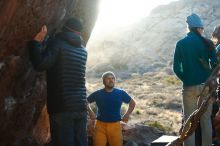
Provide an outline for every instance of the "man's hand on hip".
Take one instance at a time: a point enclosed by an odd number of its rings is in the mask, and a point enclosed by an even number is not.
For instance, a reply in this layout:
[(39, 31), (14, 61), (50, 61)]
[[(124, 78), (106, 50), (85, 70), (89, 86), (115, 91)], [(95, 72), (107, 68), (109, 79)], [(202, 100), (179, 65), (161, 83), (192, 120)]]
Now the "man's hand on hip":
[(126, 123), (127, 123), (129, 119), (130, 114), (125, 114), (124, 116), (123, 114), (122, 121)]

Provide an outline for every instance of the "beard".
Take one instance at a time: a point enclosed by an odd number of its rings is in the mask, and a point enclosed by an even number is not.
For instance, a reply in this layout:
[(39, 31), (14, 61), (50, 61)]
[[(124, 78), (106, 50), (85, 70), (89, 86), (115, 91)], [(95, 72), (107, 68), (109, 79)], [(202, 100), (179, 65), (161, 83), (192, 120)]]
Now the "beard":
[(110, 84), (104, 86), (109, 89), (115, 88), (114, 87), (114, 83), (110, 83)]

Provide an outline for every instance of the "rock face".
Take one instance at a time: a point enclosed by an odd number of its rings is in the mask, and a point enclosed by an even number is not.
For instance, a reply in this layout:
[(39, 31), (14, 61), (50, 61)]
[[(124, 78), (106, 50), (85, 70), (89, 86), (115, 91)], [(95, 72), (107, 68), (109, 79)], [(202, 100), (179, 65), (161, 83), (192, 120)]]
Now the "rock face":
[(134, 124), (136, 125), (124, 126), (123, 134), (123, 138), (126, 144), (125, 146), (128, 145), (135, 145), (135, 143), (139, 146), (150, 146), (151, 142), (153, 141), (164, 134), (166, 134), (165, 133), (153, 127), (148, 126), (140, 124)]
[(59, 28), (64, 20), (71, 15), (77, 17), (83, 21), (85, 29), (84, 29), (83, 34), (84, 40), (86, 44), (96, 20), (97, 12), (98, 0), (90, 1), (92, 0), (46, 0), (42, 1), (30, 0), (1, 0), (0, 3), (0, 48), (0, 123), (0, 146), (9, 146), (14, 145), (18, 146), (39, 145), (33, 137), (33, 129), (38, 130), (34, 127), (45, 104), (46, 94), (46, 87), (44, 73), (36, 73), (33, 69), (30, 63), (26, 46), (27, 42), (39, 31), (42, 25), (46, 24), (49, 29), (49, 33), (54, 31), (55, 28)]
[(186, 17), (193, 12), (198, 14), (204, 20), (205, 28), (205, 35), (210, 38), (211, 33), (216, 25), (220, 25), (220, 4), (218, 0), (211, 0), (213, 1), (205, 0), (180, 0), (171, 3), (167, 5), (163, 5), (156, 8), (151, 13), (148, 17), (144, 18), (135, 24), (130, 26), (126, 28), (121, 28), (117, 30), (113, 31), (115, 33), (102, 34), (101, 38), (91, 38), (91, 42), (89, 46), (89, 51), (93, 52), (97, 52), (94, 57), (90, 52), (89, 65), (91, 70), (88, 70), (92, 76), (93, 72), (95, 76), (98, 72), (102, 72), (106, 70), (112, 70), (117, 71), (119, 75), (126, 71), (131, 73), (136, 72), (143, 73), (148, 72), (152, 72), (163, 71), (167, 71), (168, 75), (171, 67), (174, 48), (176, 43), (180, 38), (184, 37), (187, 32)]

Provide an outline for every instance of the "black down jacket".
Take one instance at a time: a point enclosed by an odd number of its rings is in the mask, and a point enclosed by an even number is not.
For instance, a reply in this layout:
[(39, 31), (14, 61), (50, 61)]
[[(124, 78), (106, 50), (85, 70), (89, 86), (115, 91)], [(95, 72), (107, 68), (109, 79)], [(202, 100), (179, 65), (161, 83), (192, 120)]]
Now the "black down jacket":
[(87, 56), (87, 51), (82, 45), (81, 37), (77, 35), (72, 32), (62, 32), (59, 33), (47, 43), (46, 48), (43, 48), (43, 45), (39, 42), (33, 40), (29, 42), (28, 48), (29, 46), (30, 59), (34, 67), (38, 71), (42, 71), (47, 70), (47, 105), (49, 114), (53, 113), (69, 111), (79, 113), (81, 112), (86, 113), (86, 94), (85, 79), (85, 75)]

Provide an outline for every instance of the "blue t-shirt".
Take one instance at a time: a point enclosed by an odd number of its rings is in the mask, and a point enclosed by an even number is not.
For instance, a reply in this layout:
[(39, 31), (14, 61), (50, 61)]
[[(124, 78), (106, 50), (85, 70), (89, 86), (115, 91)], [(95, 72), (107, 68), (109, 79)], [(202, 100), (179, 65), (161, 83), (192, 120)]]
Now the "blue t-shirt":
[(121, 113), (120, 115), (121, 106), (123, 102), (128, 103), (130, 102), (131, 98), (125, 91), (114, 87), (112, 92), (107, 92), (103, 89), (98, 90), (91, 94), (87, 99), (89, 103), (96, 102), (97, 107), (97, 119), (104, 122), (113, 122), (120, 121), (121, 119)]

